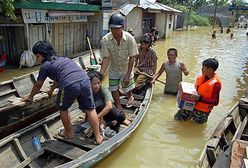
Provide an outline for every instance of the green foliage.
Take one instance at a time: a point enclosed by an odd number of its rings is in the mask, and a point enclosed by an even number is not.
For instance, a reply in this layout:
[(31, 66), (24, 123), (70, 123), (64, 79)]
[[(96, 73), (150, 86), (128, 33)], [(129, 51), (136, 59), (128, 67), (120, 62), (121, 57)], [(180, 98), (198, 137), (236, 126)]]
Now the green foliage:
[(17, 19), (14, 13), (15, 9), (13, 4), (14, 0), (0, 0), (0, 13), (4, 13), (5, 15), (10, 17), (11, 20), (15, 21)]
[(232, 0), (231, 4), (235, 6), (243, 6), (248, 5), (248, 3), (243, 0)]
[(203, 17), (194, 13), (194, 15), (192, 12), (190, 19), (190, 23), (189, 21), (190, 25), (197, 26), (209, 26), (210, 25), (207, 17)]
[[(208, 26), (210, 25), (207, 17), (205, 17), (198, 15), (193, 11), (192, 10), (190, 17), (189, 25), (190, 24), (192, 26)], [(189, 11), (188, 7), (181, 5), (176, 5), (175, 8), (183, 12), (182, 13), (182, 14), (184, 18), (184, 25), (186, 25), (188, 15)]]

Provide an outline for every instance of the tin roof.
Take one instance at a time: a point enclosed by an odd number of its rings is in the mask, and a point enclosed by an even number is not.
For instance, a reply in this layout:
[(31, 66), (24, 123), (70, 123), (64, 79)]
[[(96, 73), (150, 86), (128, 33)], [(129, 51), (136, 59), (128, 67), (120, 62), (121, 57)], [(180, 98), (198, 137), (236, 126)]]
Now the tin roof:
[(178, 10), (163, 4), (155, 2), (154, 3), (148, 0), (140, 0), (140, 3), (138, 4), (133, 4), (127, 3), (123, 5), (119, 8), (119, 13), (120, 11), (123, 15), (127, 15), (131, 10), (132, 12), (133, 8), (138, 7), (144, 9), (148, 9), (160, 11), (177, 13), (181, 13), (183, 11)]
[(29, 9), (52, 10), (56, 10), (73, 11), (88, 11), (95, 12), (100, 11), (100, 6), (94, 5), (83, 4), (77, 3), (65, 3), (47, 2), (42, 2), (39, 0), (32, 0), (30, 1), (24, 0), (20, 1), (14, 1), (14, 5), (16, 9)]

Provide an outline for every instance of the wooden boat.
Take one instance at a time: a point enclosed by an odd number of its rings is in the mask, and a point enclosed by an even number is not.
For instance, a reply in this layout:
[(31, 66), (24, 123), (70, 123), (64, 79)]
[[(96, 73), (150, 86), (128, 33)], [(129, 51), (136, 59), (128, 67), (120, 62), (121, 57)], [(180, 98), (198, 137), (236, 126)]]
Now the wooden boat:
[(248, 146), (248, 127), (247, 123), (248, 117), (248, 94), (240, 99), (238, 103), (235, 104), (229, 112), (227, 116), (220, 122), (211, 135), (204, 148), (201, 155), (197, 166), (200, 167), (224, 167), (222, 168), (229, 167), (233, 163), (235, 159), (232, 159), (235, 152), (233, 151), (236, 147), (238, 142), (239, 146)]
[[(45, 81), (40, 93), (35, 96), (33, 103), (27, 102), (21, 102), (22, 97), (30, 93), (33, 86), (36, 81), (38, 75), (38, 71), (32, 73), (22, 76), (15, 78), (11, 80), (0, 83), (0, 139), (13, 132), (28, 125), (36, 120), (46, 116), (53, 113), (56, 109), (55, 105), (57, 92), (56, 90), (51, 98), (49, 98), (47, 92), (50, 88), (50, 84), (51, 80), (48, 79)], [(94, 52), (97, 59), (97, 65), (91, 65), (91, 59), (90, 54), (86, 54), (82, 56), (78, 56), (73, 59), (82, 69), (92, 68), (96, 69), (100, 67), (99, 63), (100, 55), (99, 50), (95, 50)]]
[[(123, 143), (134, 132), (141, 122), (146, 113), (151, 100), (153, 91), (152, 84), (147, 84), (147, 87), (143, 90), (143, 94), (139, 95), (134, 95), (135, 100), (131, 108), (126, 108), (125, 105), (128, 99), (124, 96), (121, 97), (121, 103), (123, 106), (126, 116), (132, 123), (128, 126), (121, 125), (120, 130), (117, 134), (109, 134), (105, 133), (105, 139), (103, 143), (99, 145), (95, 145), (93, 139), (88, 137), (84, 134), (84, 128), (82, 128), (82, 120), (84, 117), (84, 113), (76, 107), (79, 107), (76, 103), (70, 108), (74, 134), (73, 139), (65, 139), (58, 135), (58, 131), (62, 124), (59, 115), (59, 111), (47, 117), (43, 118), (29, 126), (10, 135), (1, 140), (0, 141), (0, 158), (1, 166), (6, 167), (16, 167), (20, 168), (27, 167), (71, 167), (89, 167), (95, 164), (109, 155)], [(32, 136), (38, 137), (41, 142), (41, 149), (36, 152), (32, 144)]]

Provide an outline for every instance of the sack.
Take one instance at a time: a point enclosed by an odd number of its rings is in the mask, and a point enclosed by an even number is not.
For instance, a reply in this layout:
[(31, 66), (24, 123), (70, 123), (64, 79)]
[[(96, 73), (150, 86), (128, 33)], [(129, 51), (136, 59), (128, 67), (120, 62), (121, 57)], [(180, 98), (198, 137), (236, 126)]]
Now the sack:
[(20, 66), (24, 66), (31, 67), (35, 65), (36, 59), (32, 53), (30, 51), (26, 50), (25, 50), (21, 56), (20, 59), (20, 65), (19, 69), (22, 67)]

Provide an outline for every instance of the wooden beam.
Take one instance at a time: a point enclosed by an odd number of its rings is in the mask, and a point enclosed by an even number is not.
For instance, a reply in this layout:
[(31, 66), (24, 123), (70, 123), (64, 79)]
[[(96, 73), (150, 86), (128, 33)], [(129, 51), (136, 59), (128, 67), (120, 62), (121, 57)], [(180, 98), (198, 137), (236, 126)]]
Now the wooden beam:
[(29, 157), (25, 159), (22, 163), (17, 166), (16, 168), (24, 168), (25, 167), (30, 163), (36, 158), (44, 153), (44, 149), (42, 149), (38, 151)]
[(22, 147), (18, 139), (16, 138), (14, 138), (13, 141), (13, 145), (19, 156), (22, 162), (23, 161), (28, 158), (27, 157), (27, 156)]

